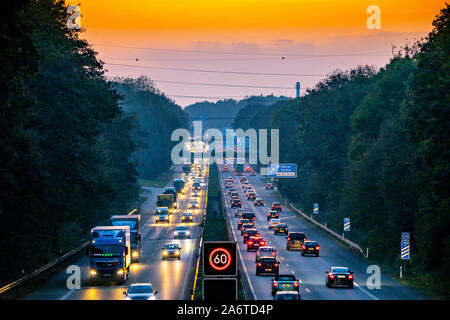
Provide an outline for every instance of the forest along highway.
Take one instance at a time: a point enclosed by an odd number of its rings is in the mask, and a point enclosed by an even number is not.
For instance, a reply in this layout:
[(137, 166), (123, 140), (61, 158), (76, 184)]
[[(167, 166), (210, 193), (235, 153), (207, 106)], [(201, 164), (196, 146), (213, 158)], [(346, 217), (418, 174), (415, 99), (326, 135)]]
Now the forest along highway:
[[(254, 200), (248, 200), (243, 191), (242, 184), (240, 180), (241, 176), (236, 176), (230, 164), (230, 173), (222, 172), (222, 165), (218, 165), (220, 186), (225, 199), (225, 204), (234, 239), (238, 244), (238, 257), (243, 260), (244, 274), (250, 284), (250, 291), (256, 300), (271, 299), (271, 280), (275, 277), (271, 275), (256, 275), (255, 252), (249, 252), (237, 227), (239, 218), (234, 216), (234, 209), (230, 208), (230, 200), (225, 188), (225, 181), (229, 176), (234, 178), (233, 186), (238, 192), (244, 210), (254, 212), (256, 217), (255, 228), (259, 231), (267, 246), (276, 247), (279, 264), (279, 274), (294, 274), (300, 281), (300, 293), (303, 299), (312, 299), (319, 300), (330, 299), (349, 300), (356, 299), (360, 300), (407, 299), (426, 299), (421, 294), (394, 280), (386, 274), (381, 273), (381, 289), (369, 289), (366, 284), (369, 276), (366, 272), (369, 265), (366, 260), (321, 232), (315, 227), (309, 225), (283, 205), (280, 219), (287, 224), (290, 232), (300, 231), (305, 233), (307, 240), (316, 240), (320, 246), (320, 256), (301, 256), (300, 251), (287, 251), (285, 234), (274, 235), (272, 230), (268, 229), (267, 213), (273, 202), (280, 201), (273, 190), (265, 190), (264, 178), (259, 175), (251, 176), (247, 172), (243, 173), (253, 188), (257, 196), (264, 200), (264, 206), (254, 206)], [(340, 288), (328, 288), (325, 284), (326, 271), (333, 266), (349, 267), (354, 273), (354, 289)]]
[[(205, 184), (202, 188), (200, 197), (196, 198), (200, 205), (199, 210), (188, 210), (188, 204), (192, 199), (192, 183), (188, 183), (188, 189), (183, 199), (178, 199), (178, 208), (172, 216), (169, 224), (155, 224), (154, 215), (156, 204), (156, 195), (162, 192), (162, 188), (153, 188), (150, 196), (141, 207), (142, 256), (139, 262), (131, 264), (129, 277), (125, 285), (109, 284), (90, 286), (89, 281), (89, 257), (83, 257), (73, 264), (80, 266), (82, 276), (81, 289), (68, 290), (66, 282), (69, 275), (64, 272), (55, 275), (28, 295), (24, 299), (64, 300), (68, 299), (77, 300), (124, 300), (123, 293), (131, 283), (151, 282), (154, 290), (160, 291), (155, 299), (173, 300), (189, 299), (189, 293), (192, 288), (193, 274), (192, 264), (195, 264), (199, 241), (203, 229), (199, 226), (201, 222), (201, 216), (205, 209), (206, 193), (209, 173), (207, 164), (205, 165), (204, 176)], [(177, 225), (181, 225), (181, 218), (182, 212), (192, 211), (194, 216), (194, 222), (184, 224), (190, 227), (191, 239), (174, 239), (174, 230)], [(166, 243), (178, 243), (181, 248), (181, 260), (174, 259), (162, 260), (161, 255), (161, 248)], [(181, 166), (176, 166), (171, 180), (167, 186), (172, 186), (173, 180), (181, 176)]]

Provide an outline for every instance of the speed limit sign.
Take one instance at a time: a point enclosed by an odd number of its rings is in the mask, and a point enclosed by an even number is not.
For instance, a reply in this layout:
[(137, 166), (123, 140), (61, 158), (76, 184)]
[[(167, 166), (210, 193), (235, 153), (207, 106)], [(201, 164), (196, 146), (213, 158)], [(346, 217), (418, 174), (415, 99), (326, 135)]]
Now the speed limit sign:
[(237, 276), (236, 250), (236, 242), (204, 242), (203, 255), (203, 272), (204, 276)]

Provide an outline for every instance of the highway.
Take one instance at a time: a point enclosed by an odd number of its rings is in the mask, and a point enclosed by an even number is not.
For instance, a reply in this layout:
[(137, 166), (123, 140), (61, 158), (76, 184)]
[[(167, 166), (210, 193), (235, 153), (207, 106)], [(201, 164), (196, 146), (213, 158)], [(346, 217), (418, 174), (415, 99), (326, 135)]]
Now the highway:
[[(385, 274), (381, 273), (381, 289), (369, 289), (366, 284), (367, 279), (370, 275), (366, 273), (369, 264), (363, 258), (321, 232), (314, 227), (309, 225), (283, 205), (283, 210), (279, 216), (288, 226), (290, 232), (304, 231), (308, 240), (316, 240), (320, 245), (320, 256), (301, 256), (300, 251), (287, 251), (285, 235), (274, 235), (272, 230), (268, 229), (266, 217), (268, 209), (272, 202), (279, 201), (274, 190), (265, 190), (265, 183), (260, 175), (250, 176), (247, 172), (245, 175), (258, 196), (264, 200), (265, 206), (253, 206), (253, 200), (248, 200), (244, 195), (240, 178), (232, 173), (223, 173), (221, 164), (219, 167), (219, 177), (221, 190), (226, 203), (225, 204), (234, 239), (238, 244), (238, 256), (243, 262), (243, 277), (247, 278), (251, 293), (256, 300), (267, 299), (272, 299), (270, 289), (273, 276), (269, 275), (256, 276), (255, 252), (248, 252), (237, 227), (238, 218), (234, 216), (234, 209), (230, 209), (230, 201), (224, 185), (225, 179), (230, 176), (234, 178), (234, 187), (238, 192), (244, 208), (248, 211), (254, 212), (256, 216), (255, 227), (261, 234), (267, 245), (276, 248), (280, 265), (279, 274), (294, 273), (300, 281), (300, 293), (303, 299), (308, 300), (379, 300), (426, 299), (423, 295), (393, 279)], [(342, 266), (349, 267), (354, 273), (355, 280), (353, 289), (341, 288), (326, 288), (325, 283), (325, 272), (332, 266)], [(229, 172), (233, 172), (232, 165)]]
[[(200, 209), (192, 211), (194, 215), (194, 222), (186, 224), (190, 226), (191, 232), (191, 239), (174, 239), (174, 230), (176, 226), (181, 224), (181, 214), (187, 210), (192, 190), (189, 182), (189, 188), (184, 198), (178, 201), (178, 208), (173, 215), (169, 224), (155, 224), (153, 215), (156, 207), (156, 195), (162, 192), (162, 188), (151, 188), (151, 194), (141, 207), (141, 213), (142, 255), (139, 263), (133, 263), (130, 268), (130, 275), (125, 285), (109, 284), (94, 286), (89, 286), (89, 257), (80, 258), (75, 264), (80, 266), (82, 275), (81, 289), (68, 290), (66, 282), (69, 275), (64, 272), (55, 275), (23, 299), (30, 300), (124, 300), (123, 293), (130, 283), (145, 282), (150, 282), (155, 290), (160, 291), (155, 299), (170, 300), (178, 300), (189, 299), (189, 293), (192, 288), (197, 251), (202, 229), (200, 225), (202, 214), (205, 210), (206, 194), (209, 171), (205, 165), (205, 184), (202, 188), (200, 199)], [(182, 247), (181, 260), (173, 259), (162, 261), (161, 256), (161, 248), (164, 243), (177, 243)], [(172, 187), (172, 181), (181, 175), (181, 166), (175, 166), (173, 176), (168, 185)]]

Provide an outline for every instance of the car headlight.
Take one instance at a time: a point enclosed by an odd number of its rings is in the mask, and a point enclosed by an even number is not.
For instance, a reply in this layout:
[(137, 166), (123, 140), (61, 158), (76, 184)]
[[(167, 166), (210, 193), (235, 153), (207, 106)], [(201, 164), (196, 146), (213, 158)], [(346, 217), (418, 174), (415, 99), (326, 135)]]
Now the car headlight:
[(174, 234), (177, 235), (178, 235), (178, 231), (175, 231)]
[(138, 251), (133, 251), (132, 254), (133, 257), (138, 257), (139, 253)]
[(122, 275), (124, 273), (123, 269), (119, 269), (117, 272), (118, 275)]
[(190, 231), (187, 231), (186, 234), (189, 235), (190, 233)]
[(176, 251), (175, 254), (178, 255), (180, 254), (180, 251)]
[(163, 251), (163, 255), (167, 255), (169, 253), (167, 251)]
[(97, 274), (96, 270), (92, 269), (90, 271), (90, 275), (93, 276), (95, 276)]

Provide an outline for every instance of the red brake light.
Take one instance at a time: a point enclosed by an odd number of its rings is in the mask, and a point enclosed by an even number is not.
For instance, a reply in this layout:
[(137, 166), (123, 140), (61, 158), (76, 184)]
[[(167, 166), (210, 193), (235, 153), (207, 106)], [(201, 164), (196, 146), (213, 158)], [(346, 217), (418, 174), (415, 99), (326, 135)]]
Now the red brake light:
[(307, 248), (304, 246), (301, 248), (305, 250)]
[(257, 255), (260, 255), (262, 253), (258, 252), (257, 251)]
[(262, 266), (262, 264), (260, 263), (258, 263), (258, 266)]
[(274, 252), (272, 252), (272, 255), (275, 256), (277, 254)]
[(278, 263), (276, 263), (275, 262), (274, 267), (278, 267)]
[(351, 273), (348, 277), (348, 279), (353, 279), (353, 275)]
[(319, 250), (320, 248), (320, 246), (316, 246), (316, 250)]
[(248, 236), (247, 232), (246, 234), (245, 232), (244, 237)]
[(333, 274), (329, 274), (329, 278), (332, 279), (334, 279), (334, 275)]
[(294, 282), (293, 286), (294, 284), (294, 287), (298, 287), (299, 286), (298, 282)]
[(249, 241), (248, 244), (251, 245), (254, 243), (251, 241)]
[(279, 285), (278, 282), (274, 282), (274, 286), (277, 287)]
[(264, 246), (265, 244), (264, 240), (263, 242), (262, 240), (260, 243), (261, 246)]

